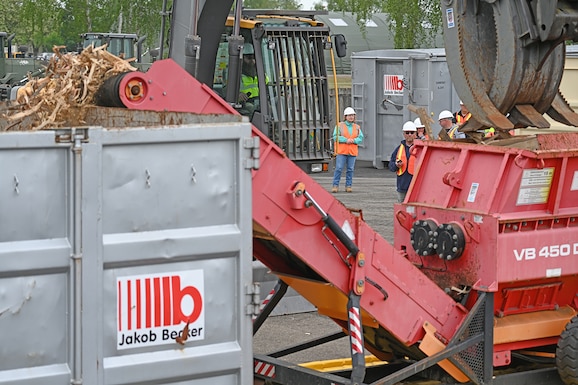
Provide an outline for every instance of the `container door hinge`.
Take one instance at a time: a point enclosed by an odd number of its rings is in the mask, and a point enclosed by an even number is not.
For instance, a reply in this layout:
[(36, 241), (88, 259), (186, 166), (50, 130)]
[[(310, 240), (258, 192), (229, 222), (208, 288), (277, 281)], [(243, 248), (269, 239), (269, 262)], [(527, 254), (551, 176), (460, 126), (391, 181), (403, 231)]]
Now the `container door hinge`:
[(251, 284), (246, 286), (246, 295), (250, 297), (247, 306), (246, 315), (255, 316), (255, 317), (259, 314), (260, 310), (260, 302), (261, 304), (260, 295), (260, 285), (258, 282), (254, 282)]
[(259, 169), (260, 165), (259, 158), (260, 160), (260, 142), (259, 137), (255, 137), (245, 138), (243, 143), (244, 149), (252, 149), (250, 158), (244, 159), (244, 167), (247, 169), (255, 169), (255, 170)]
[(55, 143), (73, 143), (78, 140), (82, 142), (88, 142), (89, 140), (88, 127), (84, 127), (80, 128), (60, 128), (55, 131)]

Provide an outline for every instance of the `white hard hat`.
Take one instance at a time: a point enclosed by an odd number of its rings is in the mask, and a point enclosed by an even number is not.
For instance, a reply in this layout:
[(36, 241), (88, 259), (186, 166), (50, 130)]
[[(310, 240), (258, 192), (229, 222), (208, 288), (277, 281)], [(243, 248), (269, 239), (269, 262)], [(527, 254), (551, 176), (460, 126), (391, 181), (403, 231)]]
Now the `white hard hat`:
[(439, 120), (448, 118), (451, 119), (453, 118), (453, 114), (449, 111), (448, 110), (444, 110), (439, 113), (438, 121)]
[(463, 101), (461, 99), (459, 102), (460, 105), (464, 105)]
[(415, 123), (416, 128), (425, 128), (425, 125), (421, 123), (421, 121), (419, 117), (414, 120), (414, 125)]
[(344, 109), (344, 116), (351, 115), (356, 115), (356, 114), (355, 110), (351, 107), (348, 107)]
[(401, 129), (405, 132), (413, 132), (417, 131), (417, 129), (415, 123), (411, 121), (408, 121), (403, 124), (403, 129)]

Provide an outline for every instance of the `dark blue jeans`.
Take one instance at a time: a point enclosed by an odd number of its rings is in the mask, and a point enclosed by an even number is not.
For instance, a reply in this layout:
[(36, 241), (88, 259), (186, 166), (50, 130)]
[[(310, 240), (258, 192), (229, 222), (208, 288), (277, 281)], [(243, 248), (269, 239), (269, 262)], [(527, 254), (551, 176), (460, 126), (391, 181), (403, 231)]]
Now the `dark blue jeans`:
[(339, 185), (342, 173), (344, 167), (346, 167), (346, 178), (345, 187), (351, 187), (352, 185), (353, 176), (356, 157), (351, 155), (346, 155), (338, 154), (336, 157), (336, 165), (333, 180), (333, 186), (337, 186)]

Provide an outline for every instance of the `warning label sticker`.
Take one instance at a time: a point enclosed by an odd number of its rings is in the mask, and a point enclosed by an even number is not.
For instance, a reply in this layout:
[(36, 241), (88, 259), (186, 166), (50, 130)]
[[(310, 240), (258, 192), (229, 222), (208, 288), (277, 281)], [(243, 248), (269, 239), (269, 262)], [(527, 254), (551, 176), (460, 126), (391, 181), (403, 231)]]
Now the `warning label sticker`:
[(547, 203), (554, 173), (554, 168), (545, 168), (543, 169), (527, 169), (523, 171), (520, 187), (516, 204), (521, 205), (538, 204)]
[(117, 278), (117, 349), (124, 349), (166, 344), (174, 344), (177, 338), (181, 341), (203, 340), (205, 332), (204, 299), (204, 275), (202, 270), (190, 270), (169, 273), (153, 274), (121, 277)]

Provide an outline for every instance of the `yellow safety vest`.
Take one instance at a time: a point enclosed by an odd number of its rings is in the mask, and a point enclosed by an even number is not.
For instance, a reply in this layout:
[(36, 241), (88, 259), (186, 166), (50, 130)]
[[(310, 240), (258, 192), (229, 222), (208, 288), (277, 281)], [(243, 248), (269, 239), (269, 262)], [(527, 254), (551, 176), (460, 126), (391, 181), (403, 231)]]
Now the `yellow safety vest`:
[(449, 130), (448, 134), (451, 139), (453, 139), (457, 130), (459, 126), (455, 125)]
[(253, 77), (246, 75), (242, 75), (240, 91), (246, 94), (251, 98), (253, 98), (259, 96), (258, 80), (257, 76)]

